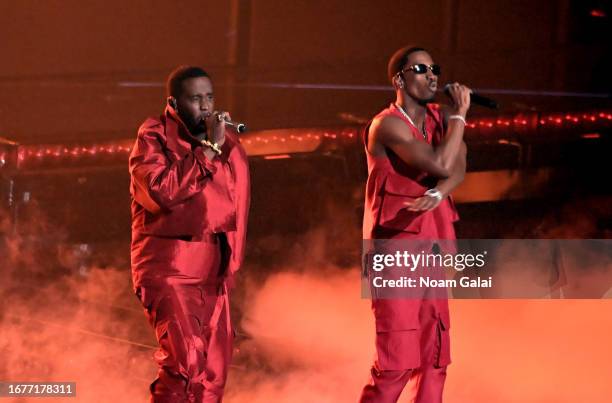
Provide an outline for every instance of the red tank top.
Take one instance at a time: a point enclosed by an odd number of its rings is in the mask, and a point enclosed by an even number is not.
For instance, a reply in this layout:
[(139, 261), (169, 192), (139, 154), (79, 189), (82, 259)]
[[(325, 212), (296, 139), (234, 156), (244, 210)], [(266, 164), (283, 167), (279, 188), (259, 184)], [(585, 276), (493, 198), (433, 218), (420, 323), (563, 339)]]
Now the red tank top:
[[(363, 132), (368, 168), (368, 178), (366, 186), (363, 231), (363, 239), (456, 239), (453, 224), (459, 218), (451, 197), (447, 197), (432, 211), (416, 212), (407, 210), (404, 202), (413, 200), (424, 195), (426, 190), (436, 186), (437, 179), (404, 163), (392, 150), (386, 149), (386, 156), (376, 157), (370, 154), (367, 149), (368, 126)], [(407, 125), (407, 134), (411, 134), (419, 141), (425, 141), (435, 147), (439, 144), (444, 135), (442, 116), (438, 104), (427, 104), (425, 126), (428, 134), (425, 140), (420, 131), (392, 104), (375, 117), (379, 118), (390, 115), (400, 117)]]

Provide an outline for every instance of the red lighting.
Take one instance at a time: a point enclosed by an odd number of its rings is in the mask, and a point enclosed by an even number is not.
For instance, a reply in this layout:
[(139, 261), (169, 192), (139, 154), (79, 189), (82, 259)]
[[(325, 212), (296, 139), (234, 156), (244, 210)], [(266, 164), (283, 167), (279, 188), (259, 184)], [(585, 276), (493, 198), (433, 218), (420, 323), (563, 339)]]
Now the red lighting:
[(277, 155), (268, 155), (264, 156), (264, 159), (267, 160), (287, 159), (291, 158), (292, 157), (288, 154), (279, 154)]
[[(583, 131), (593, 131), (580, 136), (586, 139), (594, 139), (601, 138), (603, 134), (595, 132), (611, 127), (612, 121), (612, 110), (599, 110), (576, 113), (567, 112), (559, 113), (544, 113), (540, 115), (523, 113), (513, 116), (504, 116), (472, 119), (467, 122), (468, 135), (491, 133), (505, 134), (519, 128), (535, 133), (538, 127), (557, 130), (566, 130), (584, 126)], [(75, 145), (27, 145), (19, 146), (17, 157), (19, 162), (31, 162), (36, 165), (49, 160), (64, 160), (68, 163), (87, 160), (94, 162), (100, 158), (118, 158), (130, 152), (132, 140), (125, 139), (101, 144)], [(328, 129), (311, 129), (307, 131), (293, 130), (282, 134), (266, 135), (265, 132), (255, 133), (253, 137), (242, 138), (244, 145), (267, 144), (290, 144), (294, 142), (302, 143), (315, 140), (329, 143), (353, 141), (360, 138), (359, 128), (343, 128), (338, 130)], [(275, 159), (290, 158), (289, 154), (275, 154), (264, 157), (266, 159)]]
[(581, 135), (581, 137), (585, 139), (598, 139), (602, 136), (598, 133), (586, 133)]
[(590, 16), (596, 18), (603, 18), (607, 17), (606, 13), (602, 10), (600, 9), (592, 9), (590, 12)]

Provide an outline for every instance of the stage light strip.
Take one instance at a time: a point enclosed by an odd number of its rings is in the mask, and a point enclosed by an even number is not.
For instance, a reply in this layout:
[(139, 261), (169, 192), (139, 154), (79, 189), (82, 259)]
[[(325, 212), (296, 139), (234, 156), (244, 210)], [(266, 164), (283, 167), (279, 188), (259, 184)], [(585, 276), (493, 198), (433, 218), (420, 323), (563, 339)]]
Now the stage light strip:
[[(586, 124), (585, 132), (599, 130), (600, 127), (588, 127), (588, 125), (599, 123), (607, 128), (612, 121), (612, 113), (607, 111), (583, 113), (555, 113), (539, 116), (534, 113), (526, 115), (517, 115), (513, 118), (488, 118), (469, 120), (466, 128), (478, 130), (484, 135), (494, 134), (498, 129), (505, 130), (534, 130), (550, 128), (554, 130), (559, 129), (577, 127), (582, 124)], [(241, 136), (241, 140), (247, 149), (251, 146), (264, 147), (259, 154), (288, 154), (292, 144), (299, 145), (320, 141), (333, 142), (338, 141), (347, 142), (359, 137), (359, 128), (343, 129), (286, 129), (292, 133), (284, 136), (282, 129), (274, 130), (274, 134), (264, 135), (265, 131), (248, 134)], [(19, 146), (17, 156), (19, 163), (56, 159), (126, 155), (130, 153), (133, 140), (122, 140), (113, 142), (83, 146), (53, 145), (27, 145)], [(0, 167), (2, 160), (6, 164), (10, 158), (8, 152), (4, 151), (0, 154)], [(283, 145), (283, 151), (265, 151), (274, 149), (274, 144)]]

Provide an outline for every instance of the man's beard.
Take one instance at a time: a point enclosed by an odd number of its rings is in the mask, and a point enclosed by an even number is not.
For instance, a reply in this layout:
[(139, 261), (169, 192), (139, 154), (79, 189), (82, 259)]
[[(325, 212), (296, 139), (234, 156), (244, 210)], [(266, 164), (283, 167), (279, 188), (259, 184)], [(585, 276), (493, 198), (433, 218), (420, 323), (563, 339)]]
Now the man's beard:
[(181, 117), (181, 118), (187, 127), (189, 131), (192, 135), (197, 135), (206, 132), (206, 124), (204, 119), (197, 119), (197, 120), (190, 117)]
[(193, 134), (198, 134), (206, 132), (206, 124), (204, 120), (205, 119), (200, 119), (193, 127)]

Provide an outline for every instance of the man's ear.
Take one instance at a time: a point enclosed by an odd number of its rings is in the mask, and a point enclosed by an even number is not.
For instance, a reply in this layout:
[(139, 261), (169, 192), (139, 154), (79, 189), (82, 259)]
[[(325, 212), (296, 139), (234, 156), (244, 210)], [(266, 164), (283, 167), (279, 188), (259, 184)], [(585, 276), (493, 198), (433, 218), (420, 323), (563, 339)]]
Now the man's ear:
[(392, 81), (395, 89), (399, 89), (404, 88), (404, 81), (400, 74), (398, 73), (395, 75), (394, 76)]
[(172, 107), (173, 109), (177, 110), (177, 103), (176, 99), (172, 96), (169, 96), (167, 99), (167, 101), (168, 105)]

